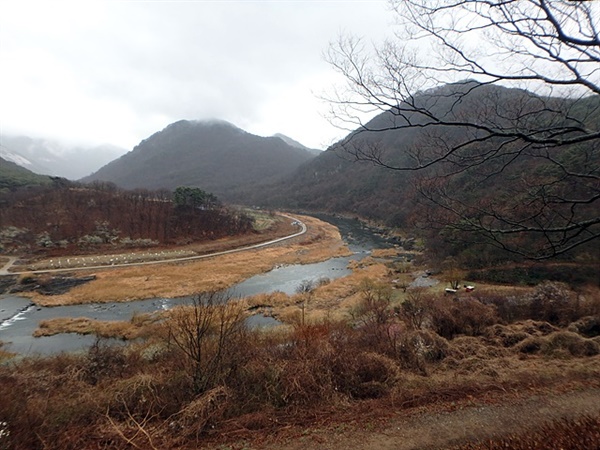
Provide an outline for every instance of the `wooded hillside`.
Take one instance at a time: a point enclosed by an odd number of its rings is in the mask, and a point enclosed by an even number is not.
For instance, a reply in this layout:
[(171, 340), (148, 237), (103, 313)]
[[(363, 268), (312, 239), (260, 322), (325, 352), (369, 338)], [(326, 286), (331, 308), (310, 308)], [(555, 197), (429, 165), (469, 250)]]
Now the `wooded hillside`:
[[(110, 184), (102, 183), (83, 185), (58, 179), (52, 186), (34, 187), (5, 194), (0, 199), (0, 242), (5, 252), (14, 249), (53, 249), (60, 252), (67, 249), (83, 251), (101, 246), (141, 247), (161, 244), (184, 243), (249, 232), (252, 230), (252, 220), (243, 214), (229, 209), (220, 203), (213, 195), (197, 189), (181, 190), (178, 202), (174, 202), (170, 191), (123, 191)], [(197, 192), (203, 195), (196, 196), (209, 200), (199, 203), (186, 203), (185, 197)]]

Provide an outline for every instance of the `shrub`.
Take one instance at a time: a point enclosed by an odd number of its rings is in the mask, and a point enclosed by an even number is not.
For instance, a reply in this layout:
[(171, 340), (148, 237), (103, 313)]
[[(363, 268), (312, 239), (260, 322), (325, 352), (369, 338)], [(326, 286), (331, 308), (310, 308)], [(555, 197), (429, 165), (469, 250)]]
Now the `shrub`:
[(570, 324), (568, 330), (579, 334), (589, 338), (593, 337), (600, 336), (600, 316), (587, 316), (582, 318), (577, 321)]
[(428, 313), (428, 305), (432, 302), (432, 297), (425, 295), (424, 288), (417, 288), (411, 290), (407, 295), (407, 297), (397, 310), (398, 315), (400, 316), (407, 325), (413, 329), (417, 330), (421, 329)]
[(126, 247), (149, 247), (156, 246), (160, 243), (156, 240), (148, 239), (141, 238), (137, 239), (131, 239), (130, 237), (126, 237), (119, 240), (119, 244)]
[(80, 247), (85, 248), (93, 246), (101, 245), (104, 242), (102, 238), (98, 236), (92, 235), (85, 235), (81, 237), (80, 237), (77, 242)]
[(497, 322), (498, 320), (495, 307), (491, 305), (485, 305), (477, 300), (469, 298), (459, 298), (439, 297), (432, 302), (429, 313), (432, 329), (438, 334), (447, 339), (451, 339), (455, 336), (460, 334), (473, 336), (480, 335), (484, 328)]
[(533, 293), (525, 297), (530, 307), (530, 317), (533, 319), (547, 321), (553, 324), (565, 324), (570, 322), (578, 314), (578, 299), (575, 293), (570, 290), (568, 286), (562, 283), (552, 282), (544, 282), (537, 286)]
[(84, 368), (84, 379), (90, 384), (95, 385), (105, 378), (121, 377), (126, 369), (126, 359), (124, 351), (122, 347), (108, 345), (104, 340), (98, 337), (86, 354), (86, 364)]
[(405, 333), (402, 335), (398, 349), (397, 355), (403, 368), (417, 371), (421, 373), (426, 373), (426, 363), (441, 361), (448, 355), (449, 347), (448, 342), (443, 338), (436, 334), (426, 330), (418, 330)]
[(594, 356), (600, 353), (600, 345), (592, 339), (586, 339), (575, 333), (567, 331), (558, 331), (544, 337), (536, 336), (532, 336), (524, 340), (515, 347), (518, 352), (523, 353), (539, 353), (551, 357), (563, 357), (567, 356), (582, 357)]
[(548, 336), (545, 341), (540, 351), (545, 355), (552, 356), (563, 350), (567, 351), (570, 355), (577, 357), (593, 356), (600, 353), (600, 346), (595, 342), (589, 339), (582, 338), (580, 335), (567, 331), (560, 331)]
[(522, 341), (515, 347), (516, 351), (521, 353), (530, 354), (538, 353), (541, 349), (544, 344), (544, 339), (540, 337), (536, 336), (532, 336)]
[(397, 380), (399, 373), (398, 367), (392, 359), (377, 353), (366, 351), (353, 355), (346, 354), (343, 358), (337, 358), (333, 367), (332, 380), (336, 390), (347, 394), (354, 398), (362, 399), (373, 398), (378, 398), (387, 394)]
[(484, 332), (486, 339), (490, 342), (503, 347), (511, 347), (522, 341), (530, 336), (527, 332), (521, 330), (515, 326), (508, 326), (497, 324), (487, 328)]
[(223, 293), (213, 291), (199, 294), (193, 298), (190, 305), (178, 307), (169, 311), (165, 322), (167, 341), (174, 349), (178, 351), (192, 381), (194, 394), (199, 394), (220, 386), (225, 378), (239, 365), (245, 342), (246, 332), (245, 317), (241, 304), (231, 301), (230, 297)]

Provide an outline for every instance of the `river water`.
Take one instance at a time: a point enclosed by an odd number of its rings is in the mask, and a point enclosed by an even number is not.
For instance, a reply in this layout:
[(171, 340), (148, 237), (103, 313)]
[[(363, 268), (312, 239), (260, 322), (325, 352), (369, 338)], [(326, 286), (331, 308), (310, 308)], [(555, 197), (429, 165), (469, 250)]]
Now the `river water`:
[[(0, 341), (4, 343), (5, 350), (25, 355), (45, 355), (63, 351), (75, 351), (89, 348), (95, 340), (94, 336), (69, 333), (46, 337), (34, 338), (33, 333), (38, 327), (39, 321), (60, 317), (83, 317), (98, 320), (130, 320), (134, 313), (142, 313), (153, 312), (189, 302), (190, 297), (174, 298), (157, 298), (121, 303), (109, 303), (48, 307), (42, 307), (32, 304), (29, 299), (3, 294), (0, 298)], [(275, 268), (269, 272), (252, 277), (230, 288), (229, 293), (234, 297), (241, 297), (263, 293), (281, 291), (287, 294), (293, 294), (300, 283), (306, 280), (317, 281), (322, 278), (333, 279), (348, 275), (350, 271), (347, 267), (350, 261), (361, 259), (370, 254), (372, 249), (390, 247), (385, 239), (364, 227), (357, 220), (337, 218), (329, 216), (318, 217), (336, 225), (353, 254), (349, 257), (333, 258), (320, 263), (301, 265), (292, 265)], [(261, 316), (252, 316), (248, 322), (250, 326), (268, 326), (276, 323), (275, 319)]]

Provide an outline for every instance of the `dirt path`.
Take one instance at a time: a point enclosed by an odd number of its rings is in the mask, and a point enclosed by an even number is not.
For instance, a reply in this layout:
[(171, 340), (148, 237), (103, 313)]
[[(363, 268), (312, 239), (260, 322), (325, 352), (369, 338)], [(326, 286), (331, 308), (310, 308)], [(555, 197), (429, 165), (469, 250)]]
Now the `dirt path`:
[(301, 432), (299, 436), (291, 437), (279, 442), (259, 446), (269, 450), (314, 450), (355, 449), (384, 450), (443, 449), (473, 440), (480, 440), (534, 429), (550, 421), (575, 418), (585, 414), (596, 415), (600, 414), (600, 389), (588, 389), (560, 394), (536, 395), (520, 399), (510, 399), (499, 404), (472, 404), (445, 411), (427, 412), (397, 413), (383, 423), (361, 423), (350, 426), (340, 426)]
[(8, 257), (8, 261), (1, 267), (0, 268), (0, 276), (5, 275), (11, 275), (13, 274), (9, 272), (10, 267), (16, 262), (17, 258), (18, 257)]

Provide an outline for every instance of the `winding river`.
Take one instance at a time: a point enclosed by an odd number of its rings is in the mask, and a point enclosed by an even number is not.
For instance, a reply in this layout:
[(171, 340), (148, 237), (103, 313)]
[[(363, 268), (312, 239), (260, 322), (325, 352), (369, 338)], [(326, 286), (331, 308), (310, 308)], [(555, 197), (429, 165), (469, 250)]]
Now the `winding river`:
[[(121, 303), (100, 303), (52, 307), (42, 307), (32, 304), (29, 299), (3, 294), (0, 298), (0, 338), (6, 350), (24, 355), (45, 355), (65, 351), (75, 351), (88, 348), (95, 340), (94, 336), (69, 333), (46, 337), (34, 338), (33, 334), (40, 321), (58, 317), (84, 317), (97, 320), (130, 320), (133, 314), (151, 312), (189, 302), (189, 297), (175, 298), (157, 298)], [(361, 225), (360, 221), (327, 216), (318, 217), (336, 225), (353, 254), (348, 257), (332, 258), (326, 261), (312, 264), (283, 266), (250, 278), (230, 288), (229, 292), (234, 298), (277, 291), (292, 294), (303, 280), (316, 281), (321, 278), (335, 279), (349, 274), (348, 263), (352, 260), (362, 259), (370, 254), (372, 249), (391, 246), (383, 238)], [(270, 325), (277, 322), (273, 319), (261, 316), (252, 316), (248, 322), (250, 326)]]

